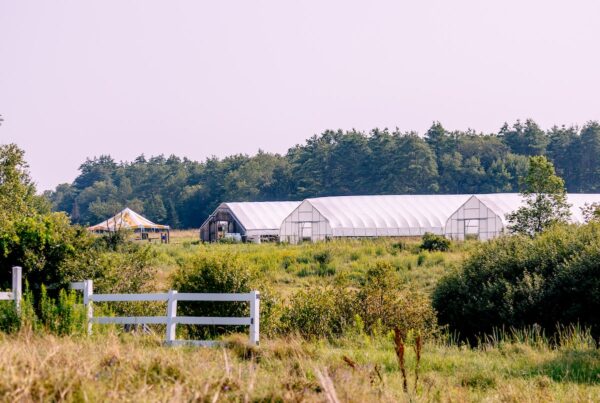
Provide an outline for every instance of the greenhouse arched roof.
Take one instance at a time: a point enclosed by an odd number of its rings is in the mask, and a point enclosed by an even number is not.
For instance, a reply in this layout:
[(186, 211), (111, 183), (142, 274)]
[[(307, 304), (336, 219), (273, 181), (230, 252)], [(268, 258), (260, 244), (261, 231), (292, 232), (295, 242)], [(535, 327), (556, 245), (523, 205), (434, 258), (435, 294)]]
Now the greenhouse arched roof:
[(216, 210), (224, 208), (229, 210), (243, 227), (248, 231), (271, 230), (278, 230), (282, 222), (301, 202), (291, 201), (281, 201), (279, 202), (226, 202), (221, 204)]
[[(515, 211), (519, 208), (524, 205), (524, 199), (520, 194), (514, 193), (500, 193), (496, 194), (476, 194), (473, 196), (477, 198), (495, 213), (502, 221), (506, 226), (507, 222), (506, 215)], [(571, 215), (570, 220), (575, 223), (584, 223), (584, 218), (581, 209), (587, 204), (596, 203), (600, 203), (600, 194), (567, 193), (567, 201), (570, 206)]]
[(372, 228), (389, 229), (414, 228), (425, 228), (442, 230), (447, 220), (471, 195), (378, 195), (376, 196), (345, 196), (314, 198), (306, 200), (327, 220), (335, 235), (337, 230), (348, 229), (368, 229)]

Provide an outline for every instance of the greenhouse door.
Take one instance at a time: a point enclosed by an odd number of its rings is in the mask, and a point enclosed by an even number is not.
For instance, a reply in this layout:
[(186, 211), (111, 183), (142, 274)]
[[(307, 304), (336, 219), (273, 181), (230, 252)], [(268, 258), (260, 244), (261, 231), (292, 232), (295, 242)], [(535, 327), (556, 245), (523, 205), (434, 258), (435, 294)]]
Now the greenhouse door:
[(466, 220), (461, 220), (459, 221), (463, 221), (464, 229), (464, 239), (479, 239), (480, 231), (480, 219), (464, 219)]
[(312, 228), (312, 222), (300, 222), (299, 225), (299, 238), (300, 242), (308, 241), (308, 242), (312, 241), (312, 237), (313, 233)]

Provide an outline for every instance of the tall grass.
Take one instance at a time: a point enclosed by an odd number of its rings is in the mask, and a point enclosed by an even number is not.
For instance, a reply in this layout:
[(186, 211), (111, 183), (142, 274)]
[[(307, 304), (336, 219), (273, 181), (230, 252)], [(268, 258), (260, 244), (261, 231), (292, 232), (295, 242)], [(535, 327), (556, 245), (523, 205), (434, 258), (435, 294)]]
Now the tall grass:
[[(471, 348), (431, 341), (419, 345), (416, 337), (404, 337), (404, 366), (407, 382), (406, 390), (392, 334), (369, 339), (367, 343), (352, 337), (341, 338), (333, 342), (311, 341), (290, 337), (265, 340), (260, 348), (247, 345), (244, 336), (230, 336), (225, 347), (212, 349), (202, 348), (165, 348), (158, 337), (111, 333), (91, 337), (61, 337), (23, 332), (8, 336), (0, 336), (0, 388), (2, 401), (302, 401), (420, 401), (596, 401), (600, 400), (599, 355), (597, 349), (574, 342), (588, 337), (571, 328), (571, 335), (559, 345), (539, 342), (526, 344), (515, 339), (508, 333), (502, 336), (497, 344)], [(418, 385), (414, 374), (418, 367)]]

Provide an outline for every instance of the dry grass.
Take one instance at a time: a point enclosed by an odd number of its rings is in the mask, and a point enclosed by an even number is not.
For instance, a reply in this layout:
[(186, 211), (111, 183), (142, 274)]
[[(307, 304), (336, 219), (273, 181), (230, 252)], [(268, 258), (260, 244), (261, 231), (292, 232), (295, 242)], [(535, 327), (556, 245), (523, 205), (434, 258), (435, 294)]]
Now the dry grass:
[[(267, 340), (259, 349), (246, 346), (243, 336), (231, 337), (227, 348), (166, 348), (157, 339), (110, 334), (97, 336), (92, 339), (33, 335), (24, 331), (17, 335), (4, 337), (0, 342), (0, 393), (2, 401), (321, 401), (377, 402), (382, 401), (456, 401), (524, 402), (551, 401), (588, 402), (600, 400), (600, 376), (593, 375), (599, 373), (600, 356), (597, 351), (589, 348), (569, 349), (551, 349), (546, 346), (533, 347), (522, 343), (508, 343), (483, 349), (469, 349), (426, 342), (421, 353), (420, 383), (416, 391), (404, 392), (394, 349), (393, 337), (379, 340), (366, 339), (359, 341), (344, 339), (332, 344), (321, 342), (307, 342), (294, 338)], [(415, 368), (415, 354), (406, 348), (405, 357), (407, 369)], [(573, 374), (577, 371), (587, 371), (584, 376)]]
[(174, 244), (178, 244), (186, 242), (190, 242), (199, 241), (199, 229), (189, 229), (185, 230), (170, 230), (170, 241)]

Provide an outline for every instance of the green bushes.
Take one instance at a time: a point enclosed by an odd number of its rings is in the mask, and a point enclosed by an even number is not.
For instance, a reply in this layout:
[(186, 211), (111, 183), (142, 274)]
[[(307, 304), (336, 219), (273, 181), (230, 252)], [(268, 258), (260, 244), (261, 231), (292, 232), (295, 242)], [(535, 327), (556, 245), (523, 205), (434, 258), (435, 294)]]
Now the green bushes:
[(440, 323), (449, 325), (451, 330), (459, 332), (461, 336), (473, 339), (478, 335), (492, 332), (493, 328), (508, 327), (523, 328), (536, 324), (552, 333), (558, 323), (565, 325), (575, 323), (590, 327), (594, 335), (600, 335), (600, 298), (600, 224), (591, 224), (584, 226), (558, 226), (548, 230), (536, 237), (518, 236), (505, 237), (483, 244), (465, 263), (462, 269), (444, 278), (438, 285), (433, 296), (433, 301)]
[(7, 333), (13, 333), (23, 329), (28, 329), (37, 332), (49, 333), (61, 336), (83, 334), (85, 327), (85, 311), (81, 300), (74, 291), (59, 290), (58, 298), (49, 298), (46, 288), (42, 286), (39, 300), (36, 302), (31, 291), (27, 289), (21, 302), (20, 312), (17, 312), (13, 301), (0, 301), (0, 331)]
[(438, 235), (428, 232), (423, 235), (422, 240), (420, 247), (421, 250), (434, 251), (448, 251), (451, 244), (450, 240), (441, 235)]
[(96, 253), (93, 247), (93, 239), (84, 228), (71, 226), (68, 217), (61, 213), (54, 213), (24, 217), (17, 217), (6, 226), (0, 229), (0, 286), (7, 287), (10, 280), (10, 266), (19, 265), (23, 267), (23, 273), (29, 282), (32, 288), (37, 294), (42, 284), (63, 287), (75, 279), (89, 278), (94, 270), (94, 260)]
[(73, 290), (69, 292), (61, 289), (57, 300), (48, 297), (45, 287), (42, 287), (41, 298), (39, 304), (39, 310), (40, 314), (38, 322), (41, 327), (47, 332), (59, 335), (70, 335), (79, 333), (83, 333), (84, 325), (86, 322), (85, 309), (80, 299)]
[[(201, 256), (181, 264), (180, 268), (174, 275), (171, 282), (173, 288), (179, 292), (204, 293), (246, 293), (258, 288), (256, 286), (259, 279), (257, 271), (250, 267), (247, 262), (232, 254), (223, 254), (216, 256)], [(181, 316), (207, 316), (236, 317), (249, 316), (249, 308), (247, 303), (241, 302), (181, 302), (177, 308)], [(276, 325), (273, 321), (274, 302), (267, 289), (261, 286), (261, 331), (266, 332), (272, 331)], [(245, 330), (244, 328), (208, 326), (190, 326), (188, 330), (191, 335), (195, 337), (209, 338), (227, 332)]]
[(414, 330), (424, 335), (431, 335), (437, 330), (435, 314), (427, 297), (422, 293), (403, 287), (396, 271), (390, 263), (378, 262), (367, 271), (364, 283), (357, 289), (352, 289), (340, 284), (315, 288), (308, 291), (300, 291), (293, 296), (282, 318), (283, 327), (287, 331), (297, 333), (305, 337), (330, 337), (342, 335), (350, 327), (360, 322), (360, 327), (370, 334), (389, 331), (396, 327), (405, 331)]
[(322, 287), (308, 291), (299, 291), (291, 299), (289, 306), (285, 311), (282, 318), (284, 326), (283, 331), (297, 333), (307, 338), (316, 337), (332, 337), (341, 335), (353, 322), (356, 310), (355, 305), (356, 298), (354, 294), (340, 287)]
[(364, 285), (360, 289), (357, 295), (357, 312), (361, 317), (368, 332), (378, 331), (377, 327), (382, 326), (384, 331), (388, 331), (396, 327), (406, 332), (410, 330), (417, 330), (426, 335), (430, 335), (436, 331), (436, 317), (429, 300), (423, 293), (403, 286), (397, 272), (390, 264), (379, 262), (367, 271)]

